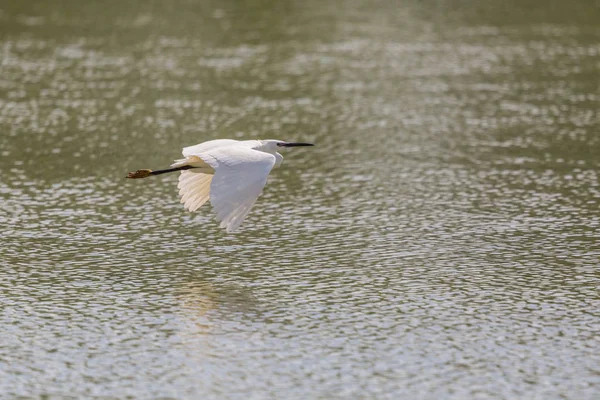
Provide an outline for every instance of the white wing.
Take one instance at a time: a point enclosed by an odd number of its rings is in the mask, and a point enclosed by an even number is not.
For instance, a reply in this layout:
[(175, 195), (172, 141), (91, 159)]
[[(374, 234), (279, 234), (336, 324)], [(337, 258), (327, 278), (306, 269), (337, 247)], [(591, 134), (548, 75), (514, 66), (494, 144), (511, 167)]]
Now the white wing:
[(210, 151), (216, 148), (234, 145), (240, 142), (236, 140), (226, 139), (210, 140), (193, 146), (185, 147), (182, 152), (185, 158), (176, 161), (170, 167), (180, 167), (188, 165), (196, 167), (196, 169), (182, 171), (179, 177), (178, 189), (181, 200), (186, 210), (193, 212), (197, 210), (209, 200), (210, 194), (210, 187), (214, 172), (213, 168), (198, 156), (201, 153)]
[(184, 157), (197, 156), (202, 153), (207, 152), (219, 147), (229, 147), (241, 143), (240, 141), (231, 139), (215, 139), (217, 140), (212, 140), (195, 145), (183, 148), (182, 155), (183, 153)]
[(184, 170), (180, 173), (178, 187), (181, 198), (181, 202), (187, 210), (191, 212), (195, 211), (208, 201), (210, 190), (210, 185), (214, 172), (213, 168), (210, 166), (199, 157), (194, 155), (190, 155), (183, 159), (177, 160), (170, 166), (175, 168), (189, 165), (195, 167), (194, 169)]
[[(194, 169), (184, 171), (180, 177), (180, 193), (187, 209), (194, 211), (210, 198), (211, 203), (216, 213), (217, 220), (221, 222), (220, 226), (229, 232), (233, 232), (240, 226), (264, 188), (268, 175), (275, 164), (276, 156), (231, 143), (227, 146), (218, 146), (198, 152), (192, 155), (200, 158), (214, 170), (214, 176), (200, 172), (194, 175)], [(192, 157), (191, 152), (183, 152), (188, 157)]]
[(178, 185), (181, 202), (188, 211), (193, 212), (200, 208), (205, 203), (209, 200), (210, 190), (210, 186), (213, 176), (214, 175), (199, 172), (195, 169), (185, 170), (181, 172)]

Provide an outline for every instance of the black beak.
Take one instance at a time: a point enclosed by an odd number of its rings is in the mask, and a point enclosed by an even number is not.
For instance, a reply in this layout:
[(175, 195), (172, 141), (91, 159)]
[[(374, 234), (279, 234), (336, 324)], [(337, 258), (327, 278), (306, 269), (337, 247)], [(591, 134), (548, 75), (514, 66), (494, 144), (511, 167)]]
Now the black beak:
[(292, 142), (286, 142), (282, 143), (277, 143), (278, 146), (283, 147), (296, 147), (309, 146), (313, 146), (315, 145), (310, 143)]

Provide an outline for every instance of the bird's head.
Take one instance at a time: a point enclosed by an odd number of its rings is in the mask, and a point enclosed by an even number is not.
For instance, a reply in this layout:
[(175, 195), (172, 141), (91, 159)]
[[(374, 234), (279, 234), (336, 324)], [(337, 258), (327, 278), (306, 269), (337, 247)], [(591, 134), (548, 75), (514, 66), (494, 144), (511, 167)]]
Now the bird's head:
[(260, 140), (261, 145), (258, 150), (273, 154), (274, 154), (280, 149), (278, 148), (293, 147), (310, 146), (314, 146), (314, 144), (301, 142), (289, 142), (278, 140)]

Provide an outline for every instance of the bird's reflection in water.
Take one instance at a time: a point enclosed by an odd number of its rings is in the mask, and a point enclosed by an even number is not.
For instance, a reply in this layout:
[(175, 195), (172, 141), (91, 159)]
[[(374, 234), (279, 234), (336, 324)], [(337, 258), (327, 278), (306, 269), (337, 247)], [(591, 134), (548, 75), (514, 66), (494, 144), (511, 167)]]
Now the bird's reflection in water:
[(216, 309), (218, 302), (217, 296), (211, 284), (207, 282), (187, 282), (182, 285), (177, 297), (180, 303), (181, 309), (181, 313), (189, 323), (195, 326), (197, 330), (196, 333), (208, 333), (211, 327), (210, 320), (208, 315), (211, 311)]
[(196, 280), (182, 283), (178, 291), (177, 298), (180, 306), (179, 313), (188, 328), (187, 333), (192, 335), (203, 334), (215, 334), (224, 330), (229, 320), (238, 322), (242, 320), (255, 317), (258, 313), (258, 303), (250, 288), (235, 284), (215, 284), (205, 280)]

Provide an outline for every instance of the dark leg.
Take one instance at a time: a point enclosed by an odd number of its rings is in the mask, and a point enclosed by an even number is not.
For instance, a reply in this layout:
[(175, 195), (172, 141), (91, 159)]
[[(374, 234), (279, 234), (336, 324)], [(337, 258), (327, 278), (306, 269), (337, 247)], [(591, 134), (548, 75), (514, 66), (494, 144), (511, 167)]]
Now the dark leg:
[(127, 178), (132, 179), (136, 179), (145, 178), (152, 175), (158, 175), (166, 173), (197, 168), (189, 165), (185, 165), (185, 166), (167, 169), (159, 170), (154, 171), (149, 169), (143, 169), (128, 173)]

